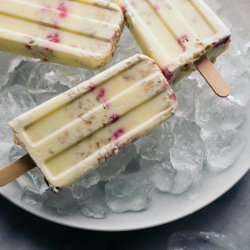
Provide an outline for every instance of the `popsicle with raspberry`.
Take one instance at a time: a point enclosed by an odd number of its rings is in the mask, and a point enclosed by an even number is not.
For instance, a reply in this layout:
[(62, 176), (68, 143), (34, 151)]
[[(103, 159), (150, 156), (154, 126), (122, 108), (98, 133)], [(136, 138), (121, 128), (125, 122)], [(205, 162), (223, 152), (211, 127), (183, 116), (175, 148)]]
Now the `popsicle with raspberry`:
[(61, 188), (69, 185), (96, 168), (103, 161), (122, 150), (124, 146), (146, 134), (164, 120), (171, 116), (176, 108), (176, 98), (168, 82), (157, 65), (148, 57), (141, 55), (135, 55), (74, 88), (22, 115), (10, 123), (15, 133), (16, 142), (24, 147), (29, 154), (13, 164), (0, 171), (0, 185), (4, 185), (36, 164), (40, 168), (48, 181), (53, 188)]
[(0, 50), (21, 55), (39, 58), (44, 61), (59, 63), (80, 67), (94, 68), (98, 68), (104, 65), (110, 61), (114, 53), (123, 28), (124, 20), (122, 13), (118, 6), (114, 4), (98, 0), (84, 0), (80, 1), (60, 0), (1, 0), (0, 7)]
[(193, 70), (197, 68), (218, 95), (224, 97), (229, 95), (230, 91), (229, 86), (214, 67), (212, 63), (216, 58), (228, 48), (231, 40), (231, 33), (211, 9), (201, 0), (113, 0), (113, 2), (118, 3), (124, 12), (128, 25), (142, 49), (149, 56), (154, 59), (161, 68), (167, 78), (171, 82), (175, 82), (187, 75)]

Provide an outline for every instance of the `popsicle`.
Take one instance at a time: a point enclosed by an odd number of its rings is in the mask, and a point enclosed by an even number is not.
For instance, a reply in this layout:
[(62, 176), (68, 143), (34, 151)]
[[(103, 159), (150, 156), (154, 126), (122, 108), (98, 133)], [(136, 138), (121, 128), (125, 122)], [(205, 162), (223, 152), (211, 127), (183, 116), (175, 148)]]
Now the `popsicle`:
[(167, 78), (171, 83), (177, 81), (188, 74), (193, 70), (197, 68), (205, 78), (217, 94), (224, 97), (230, 94), (230, 87), (216, 70), (211, 62), (218, 56), (228, 48), (231, 38), (231, 33), (211, 9), (201, 0), (113, 0), (113, 2), (118, 3), (123, 10), (128, 25), (142, 49), (149, 56), (154, 59), (161, 68)]
[(0, 0), (0, 50), (21, 55), (38, 58), (44, 61), (59, 63), (80, 67), (94, 68), (98, 68), (104, 65), (110, 61), (114, 53), (123, 28), (124, 22), (123, 14), (117, 5), (103, 1), (97, 0), (80, 0), (78, 1), (64, 0)]
[[(141, 55), (135, 55), (72, 89), (43, 104), (13, 120), (10, 124), (15, 133), (15, 141), (26, 149), (32, 159), (39, 167), (54, 190), (67, 186), (97, 167), (99, 163), (116, 154), (127, 144), (150, 132), (156, 125), (172, 115), (176, 108), (176, 99), (173, 91), (158, 66), (148, 57)], [(33, 167), (29, 155), (0, 171), (0, 186), (13, 179), (15, 171), (19, 170), (18, 175), (22, 174), (21, 168), (24, 173), (28, 169), (27, 165)], [(18, 162), (20, 167), (15, 168)]]

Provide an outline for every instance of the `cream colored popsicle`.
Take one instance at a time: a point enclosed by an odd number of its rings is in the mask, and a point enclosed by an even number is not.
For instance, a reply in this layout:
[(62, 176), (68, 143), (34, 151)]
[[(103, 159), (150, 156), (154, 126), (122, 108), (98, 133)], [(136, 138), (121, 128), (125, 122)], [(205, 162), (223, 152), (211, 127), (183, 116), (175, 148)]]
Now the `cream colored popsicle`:
[(123, 28), (124, 20), (121, 10), (117, 5), (103, 1), (97, 0), (80, 0), (76, 1), (66, 0), (0, 0), (0, 50), (12, 53), (38, 58), (42, 60), (65, 64), (78, 67), (97, 68), (101, 67), (110, 61), (114, 53)]
[[(176, 98), (166, 79), (156, 64), (146, 56), (140, 55), (135, 55), (74, 88), (22, 115), (10, 123), (15, 133), (16, 142), (26, 148), (31, 157), (41, 169), (49, 183), (54, 187), (61, 188), (67, 186), (97, 167), (100, 162), (117, 153), (127, 144), (150, 132), (154, 127), (173, 114), (176, 108)], [(1, 169), (0, 171), (0, 184), (1, 182)]]
[[(205, 74), (209, 73), (217, 76), (216, 80), (222, 85), (213, 87), (215, 91), (224, 84), (224, 94), (229, 94), (229, 88), (226, 84), (214, 70), (207, 72), (203, 72), (204, 66), (200, 69), (198, 61), (202, 58), (204, 63), (204, 56), (207, 56), (212, 62), (219, 55), (228, 48), (230, 41), (231, 33), (211, 9), (201, 0), (123, 0), (113, 0), (113, 2), (118, 3), (123, 10), (125, 14), (129, 28), (135, 36), (139, 44), (147, 55), (154, 59), (161, 68), (169, 81), (175, 82), (184, 76), (190, 73), (195, 66)], [(207, 59), (207, 67), (212, 67)], [(204, 76), (207, 80), (211, 79), (205, 75)], [(210, 82), (210, 84), (217, 84), (217, 82)]]

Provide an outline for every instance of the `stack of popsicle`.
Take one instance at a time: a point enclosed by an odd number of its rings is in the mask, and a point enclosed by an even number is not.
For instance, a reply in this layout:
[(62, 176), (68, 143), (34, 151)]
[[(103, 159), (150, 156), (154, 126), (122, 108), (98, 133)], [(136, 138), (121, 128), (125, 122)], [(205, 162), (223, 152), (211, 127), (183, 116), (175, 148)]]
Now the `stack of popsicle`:
[[(230, 40), (230, 32), (212, 11), (200, 0), (114, 0), (123, 10), (129, 26), (145, 53), (153, 59), (140, 55), (136, 55), (118, 64), (89, 80), (30, 111), (20, 116), (10, 123), (15, 133), (15, 142), (26, 148), (29, 154), (7, 167), (0, 170), (0, 185), (4, 185), (37, 165), (41, 170), (54, 190), (71, 184), (97, 167), (99, 163), (116, 154), (127, 144), (146, 134), (161, 122), (172, 115), (177, 106), (175, 96), (168, 82), (174, 82), (187, 74), (196, 67), (200, 71), (217, 94), (221, 96), (227, 96), (231, 89), (215, 69), (211, 62), (228, 47)], [(68, 64), (73, 66), (94, 67), (102, 66), (111, 59), (117, 44), (123, 25), (122, 13), (116, 5), (98, 0), (83, 0), (79, 1), (59, 0), (52, 1), (46, 0), (2, 0), (0, 7), (0, 50), (41, 58), (42, 60)]]

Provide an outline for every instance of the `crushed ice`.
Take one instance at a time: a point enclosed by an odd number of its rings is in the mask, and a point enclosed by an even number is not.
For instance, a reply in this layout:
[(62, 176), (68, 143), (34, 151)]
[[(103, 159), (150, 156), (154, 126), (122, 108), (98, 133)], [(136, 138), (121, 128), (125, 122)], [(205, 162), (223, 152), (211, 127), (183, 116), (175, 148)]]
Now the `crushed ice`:
[[(217, 98), (209, 89), (197, 72), (174, 86), (179, 102), (179, 108), (176, 115), (155, 129), (152, 133), (126, 148), (124, 152), (102, 164), (99, 168), (69, 188), (64, 189), (58, 194), (52, 193), (48, 188), (40, 171), (36, 168), (16, 181), (23, 189), (21, 198), (25, 203), (38, 208), (45, 207), (62, 216), (79, 212), (86, 217), (98, 219), (103, 219), (112, 211), (118, 213), (140, 211), (150, 208), (154, 192), (160, 192), (166, 195), (182, 195), (196, 182), (201, 180), (204, 169), (215, 172), (224, 171), (235, 163), (244, 148), (246, 141), (239, 128), (245, 121), (245, 109), (250, 99), (249, 69), (250, 43), (242, 24), (237, 26), (238, 20), (229, 4), (223, 9), (226, 0), (220, 2), (213, 0), (210, 5), (222, 16), (225, 23), (232, 29), (234, 42), (229, 51), (218, 59), (217, 66), (225, 77), (232, 85), (232, 94), (228, 99)], [(3, 53), (0, 53), (0, 150), (1, 167), (26, 153), (19, 146), (15, 146), (12, 141), (12, 133), (8, 125), (9, 121), (24, 112), (91, 77), (99, 72), (40, 62), (35, 60)], [(219, 239), (219, 246), (227, 248), (228, 244), (224, 236), (218, 237), (209, 233), (187, 234), (174, 235), (170, 240), (169, 249), (188, 246), (191, 240), (198, 246), (202, 242), (212, 247)], [(128, 57), (141, 52), (137, 45), (133, 41), (132, 36), (126, 27), (122, 36), (118, 50), (114, 59), (108, 67)]]

